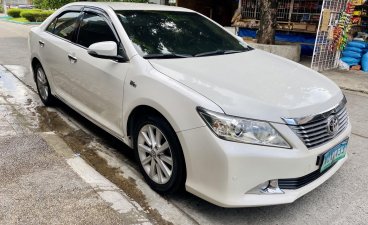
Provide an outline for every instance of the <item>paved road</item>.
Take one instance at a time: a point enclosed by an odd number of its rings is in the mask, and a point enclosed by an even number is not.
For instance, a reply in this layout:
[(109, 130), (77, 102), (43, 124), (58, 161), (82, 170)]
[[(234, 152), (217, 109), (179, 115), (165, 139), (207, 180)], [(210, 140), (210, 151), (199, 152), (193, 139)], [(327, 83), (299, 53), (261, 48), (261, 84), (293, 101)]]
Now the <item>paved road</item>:
[[(28, 26), (17, 24), (5, 22), (0, 20), (0, 39), (1, 37), (0, 46), (0, 65), (10, 65), (8, 68), (10, 69), (14, 69), (17, 74), (21, 75), (25, 74), (29, 74), (30, 70), (29, 68), (30, 63), (28, 47), (28, 34), (32, 26)], [(28, 84), (35, 88), (35, 86), (30, 75), (22, 78)], [(17, 67), (12, 67), (11, 65), (17, 65)]]
[[(368, 173), (367, 159), (368, 155), (368, 132), (366, 128), (368, 124), (368, 96), (361, 94), (347, 91), (345, 93), (349, 101), (348, 107), (353, 127), (353, 134), (350, 142), (349, 159), (339, 172), (323, 185), (292, 204), (279, 206), (256, 208), (234, 209), (224, 209), (210, 204), (188, 193), (161, 198), (150, 191), (143, 181), (136, 169), (135, 163), (128, 148), (109, 135), (99, 129), (62, 104), (57, 110), (79, 127), (83, 127), (84, 134), (77, 132), (63, 137), (73, 148), (73, 142), (77, 148), (81, 148), (80, 152), (97, 170), (115, 183), (137, 201), (142, 203), (146, 202), (161, 213), (169, 221), (173, 221), (177, 224), (186, 224), (188, 220), (175, 220), (175, 215), (187, 215), (193, 223), (206, 224), (366, 224), (368, 217), (368, 194), (366, 190)], [(61, 125), (57, 124), (48, 124), (61, 136), (67, 129), (68, 124)], [(26, 73), (18, 75), (25, 83), (30, 84), (30, 74)], [(8, 44), (16, 47), (18, 52), (26, 51), (23, 44)], [(0, 52), (11, 51), (7, 46), (1, 46)], [(6, 28), (15, 35), (17, 27)], [(0, 23), (0, 39), (3, 32), (4, 26)], [(11, 59), (0, 59), (5, 61), (11, 63)], [(16, 64), (25, 65), (25, 60)], [(127, 182), (133, 180), (133, 183)], [(179, 209), (179, 213), (175, 210)]]
[(13, 75), (0, 66), (0, 181), (0, 224), (116, 224), (138, 224), (147, 225), (151, 224), (142, 209), (113, 184), (99, 174), (68, 147), (66, 143), (41, 122), (39, 110), (50, 113), (41, 103), (37, 95), (23, 84)]

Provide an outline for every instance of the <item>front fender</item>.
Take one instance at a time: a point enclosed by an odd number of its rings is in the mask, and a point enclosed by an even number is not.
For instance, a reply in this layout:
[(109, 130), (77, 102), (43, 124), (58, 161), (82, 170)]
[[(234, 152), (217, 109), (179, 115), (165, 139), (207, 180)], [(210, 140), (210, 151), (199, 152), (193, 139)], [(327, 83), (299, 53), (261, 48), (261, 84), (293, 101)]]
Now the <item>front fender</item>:
[(188, 87), (157, 71), (145, 60), (139, 57), (135, 57), (132, 63), (137, 63), (141, 66), (134, 66), (132, 70), (128, 73), (124, 86), (123, 119), (123, 126), (126, 135), (127, 133), (127, 123), (130, 113), (137, 107), (143, 105), (152, 107), (162, 114), (168, 121), (176, 132), (187, 130), (204, 126), (206, 126), (204, 122), (197, 113), (196, 107), (199, 106), (218, 112), (223, 112), (220, 107), (208, 99)]

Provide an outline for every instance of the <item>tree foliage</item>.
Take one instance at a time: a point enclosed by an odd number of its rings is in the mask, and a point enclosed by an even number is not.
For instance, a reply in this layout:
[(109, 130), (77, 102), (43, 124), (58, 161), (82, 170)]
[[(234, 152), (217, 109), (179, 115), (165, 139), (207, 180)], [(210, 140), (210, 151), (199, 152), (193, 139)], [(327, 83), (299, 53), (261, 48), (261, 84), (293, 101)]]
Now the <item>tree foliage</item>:
[(76, 2), (73, 0), (33, 0), (33, 4), (34, 4), (36, 8), (45, 9), (56, 9), (61, 7), (66, 4), (73, 2)]

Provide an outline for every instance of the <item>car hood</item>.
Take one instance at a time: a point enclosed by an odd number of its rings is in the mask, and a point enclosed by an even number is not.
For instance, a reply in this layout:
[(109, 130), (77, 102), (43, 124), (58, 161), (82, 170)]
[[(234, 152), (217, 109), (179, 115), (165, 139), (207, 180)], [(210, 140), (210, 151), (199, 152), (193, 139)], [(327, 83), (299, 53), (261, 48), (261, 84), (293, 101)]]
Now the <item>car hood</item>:
[(173, 59), (155, 59), (149, 60), (152, 66), (157, 70), (194, 90), (212, 101), (220, 107), (227, 114), (242, 117), (275, 122), (284, 123), (283, 118), (297, 118), (317, 114), (329, 110), (338, 104), (343, 97), (341, 90), (331, 81), (324, 76), (308, 68), (296, 63), (274, 55), (258, 50), (241, 53), (225, 55), (193, 58)]

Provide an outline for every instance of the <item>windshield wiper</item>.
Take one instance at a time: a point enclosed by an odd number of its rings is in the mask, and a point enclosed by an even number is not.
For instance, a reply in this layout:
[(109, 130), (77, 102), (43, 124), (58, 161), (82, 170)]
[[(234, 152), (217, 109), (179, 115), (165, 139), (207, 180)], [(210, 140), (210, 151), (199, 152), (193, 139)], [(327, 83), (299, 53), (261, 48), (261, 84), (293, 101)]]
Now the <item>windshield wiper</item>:
[(150, 54), (143, 56), (143, 58), (148, 59), (156, 59), (154, 58), (161, 59), (178, 58), (185, 58), (194, 57), (191, 55), (187, 54), (183, 54), (167, 53), (163, 53), (161, 54)]
[(196, 57), (208, 56), (217, 55), (221, 55), (230, 54), (239, 53), (247, 51), (246, 49), (244, 50), (218, 50), (206, 52), (200, 53), (193, 55)]

